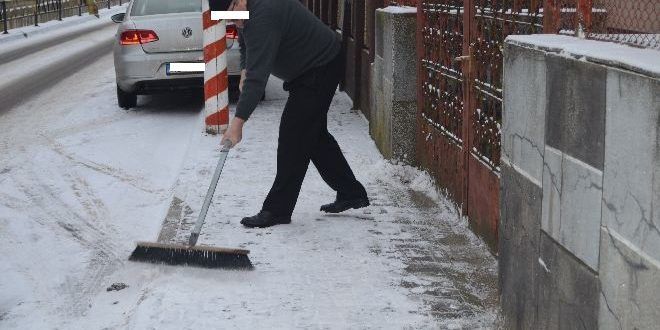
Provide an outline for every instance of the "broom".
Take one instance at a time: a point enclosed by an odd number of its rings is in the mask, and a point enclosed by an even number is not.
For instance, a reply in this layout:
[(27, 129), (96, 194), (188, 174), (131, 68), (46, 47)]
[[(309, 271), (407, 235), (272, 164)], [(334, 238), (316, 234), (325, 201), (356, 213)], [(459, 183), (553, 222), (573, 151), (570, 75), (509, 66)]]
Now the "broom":
[(231, 141), (225, 140), (222, 148), (217, 166), (195, 226), (190, 236), (188, 245), (176, 244), (170, 244), (150, 242), (138, 242), (137, 246), (129, 258), (132, 261), (158, 263), (173, 265), (184, 265), (208, 268), (221, 268), (250, 269), (253, 267), (248, 257), (249, 250), (203, 246), (196, 246), (204, 222), (228, 153), (232, 146)]

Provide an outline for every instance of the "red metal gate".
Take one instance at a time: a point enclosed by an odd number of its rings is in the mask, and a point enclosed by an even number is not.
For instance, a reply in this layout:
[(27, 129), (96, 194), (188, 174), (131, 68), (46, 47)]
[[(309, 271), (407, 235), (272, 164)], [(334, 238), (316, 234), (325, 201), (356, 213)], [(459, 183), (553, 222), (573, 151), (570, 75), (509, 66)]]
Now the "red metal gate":
[(461, 207), (463, 214), (467, 215), (473, 230), (485, 238), (494, 251), (497, 241), (497, 226), (499, 219), (499, 187), (500, 131), (502, 108), (502, 51), (504, 39), (510, 34), (530, 34), (543, 32), (543, 20), (540, 14), (543, 0), (422, 0), (418, 6), (418, 108), (417, 151), (421, 165), (430, 170), (438, 182)]
[(504, 39), (511, 34), (556, 33), (582, 35), (590, 38), (628, 43), (638, 46), (660, 49), (658, 7), (653, 5), (659, 0), (364, 0), (301, 0), (315, 13), (335, 29), (340, 29), (347, 57), (346, 78), (342, 86), (354, 102), (354, 108), (360, 108), (369, 120), (369, 67), (374, 55), (374, 9), (391, 4), (418, 5), (417, 49), (418, 53), (418, 102), (417, 159), (436, 178), (438, 183), (461, 207), (463, 214), (467, 215), (474, 230), (482, 236), (495, 251), (499, 215), (499, 183), (500, 129), (502, 110), (502, 51)]

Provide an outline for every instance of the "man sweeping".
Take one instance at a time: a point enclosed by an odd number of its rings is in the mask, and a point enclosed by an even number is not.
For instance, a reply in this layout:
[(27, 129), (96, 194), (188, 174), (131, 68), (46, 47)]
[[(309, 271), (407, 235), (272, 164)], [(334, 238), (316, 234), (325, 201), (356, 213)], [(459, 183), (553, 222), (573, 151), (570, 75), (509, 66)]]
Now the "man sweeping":
[(241, 51), (242, 74), (241, 79), (241, 93), (234, 116), (222, 140), (230, 140), (234, 146), (241, 141), (243, 125), (247, 121), (262, 97), (270, 74), (284, 80), (284, 89), (290, 93), (280, 121), (277, 157), (277, 174), (260, 212), (256, 215), (242, 219), (241, 223), (247, 227), (265, 227), (289, 223), (310, 161), (314, 164), (323, 179), (336, 193), (336, 200), (332, 203), (321, 206), (321, 212), (336, 213), (368, 206), (369, 202), (365, 188), (357, 180), (334, 138), (327, 130), (327, 114), (344, 69), (340, 42), (335, 33), (297, 0), (234, 0), (226, 7), (231, 11), (249, 11), (249, 20), (234, 22), (243, 29), (241, 35), (243, 47)]

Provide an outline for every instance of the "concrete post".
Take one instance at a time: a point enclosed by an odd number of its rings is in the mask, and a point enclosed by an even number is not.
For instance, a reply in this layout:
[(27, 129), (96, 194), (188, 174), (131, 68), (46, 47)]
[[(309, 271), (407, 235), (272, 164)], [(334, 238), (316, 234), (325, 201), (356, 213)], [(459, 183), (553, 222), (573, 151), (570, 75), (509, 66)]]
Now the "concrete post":
[(374, 61), (371, 67), (371, 74), (370, 89), (371, 93), (370, 133), (384, 157), (401, 161), (410, 164), (415, 164), (415, 147), (417, 74), (416, 65), (416, 44), (415, 35), (417, 10), (413, 7), (389, 7), (376, 10), (375, 25), (375, 34)]

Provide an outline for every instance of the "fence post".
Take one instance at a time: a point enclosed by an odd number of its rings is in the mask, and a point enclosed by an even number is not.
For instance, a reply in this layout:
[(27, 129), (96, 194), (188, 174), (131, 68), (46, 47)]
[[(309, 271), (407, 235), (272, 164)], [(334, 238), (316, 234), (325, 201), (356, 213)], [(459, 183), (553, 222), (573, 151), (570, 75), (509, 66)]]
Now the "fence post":
[(375, 1), (369, 1), (367, 10), (366, 15), (368, 15), (367, 20), (367, 27), (366, 25), (367, 32), (369, 52), (369, 63), (373, 63), (375, 56), (375, 17), (376, 9), (385, 7), (385, 0), (377, 0)]
[(2, 3), (2, 8), (3, 26), (3, 30), (4, 30), (3, 34), (8, 34), (7, 18), (6, 1), (3, 0)]
[(548, 34), (554, 34), (558, 32), (559, 28), (559, 23), (560, 17), (559, 13), (557, 9), (557, 0), (544, 0), (543, 7), (543, 33)]
[(467, 60), (462, 60), (462, 67), (464, 75), (463, 92), (462, 136), (462, 148), (463, 152), (462, 159), (462, 214), (467, 215), (469, 211), (469, 165), (473, 143), (472, 139), (473, 127), (472, 129), (473, 117), (473, 110), (475, 105), (474, 92), (474, 66), (472, 40), (475, 27), (475, 15), (474, 0), (464, 0), (463, 29), (463, 56), (467, 56)]
[(110, 9), (111, 7), (111, 1), (109, 0), (107, 0), (107, 9)]
[(321, 20), (327, 25), (329, 25), (328, 16), (328, 0), (321, 0), (321, 6), (320, 10), (321, 16)]
[(337, 30), (338, 26), (338, 17), (337, 13), (338, 9), (338, 1), (340, 0), (330, 0), (330, 4), (329, 8), (330, 14), (329, 21), (330, 19), (330, 25), (333, 30)]
[[(342, 41), (342, 47), (343, 57), (346, 64), (348, 64), (349, 59), (348, 56), (348, 39), (350, 38), (351, 20), (352, 13), (350, 0), (342, 0), (344, 1), (342, 17), (342, 25), (341, 29)], [(348, 75), (344, 72), (342, 80), (340, 84), (340, 90), (342, 91), (346, 90), (347, 84)], [(348, 67), (344, 69), (347, 71)]]
[(593, 0), (578, 0), (577, 7), (577, 12), (578, 16), (576, 22), (577, 20), (577, 26), (575, 27), (577, 36), (583, 38), (589, 35), (591, 31), (592, 16), (592, 12)]
[(362, 61), (361, 59), (362, 49), (364, 45), (364, 21), (365, 15), (364, 0), (353, 0), (353, 17), (355, 29), (355, 35), (353, 36), (354, 42), (354, 81), (353, 110), (359, 110), (361, 103), (361, 67)]
[(83, 0), (79, 0), (78, 7), (78, 15), (81, 16), (82, 14), (82, 4)]
[(63, 4), (62, 0), (57, 0), (58, 8), (58, 20), (61, 21), (62, 21), (62, 4)]
[(38, 18), (39, 4), (39, 0), (35, 0), (35, 4), (34, 15), (35, 26), (38, 26)]

